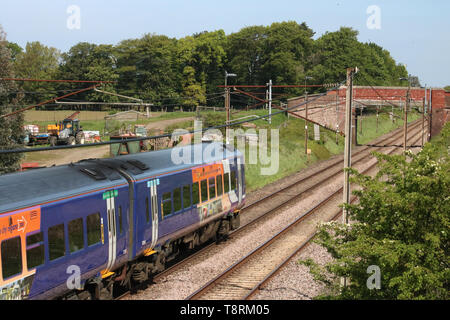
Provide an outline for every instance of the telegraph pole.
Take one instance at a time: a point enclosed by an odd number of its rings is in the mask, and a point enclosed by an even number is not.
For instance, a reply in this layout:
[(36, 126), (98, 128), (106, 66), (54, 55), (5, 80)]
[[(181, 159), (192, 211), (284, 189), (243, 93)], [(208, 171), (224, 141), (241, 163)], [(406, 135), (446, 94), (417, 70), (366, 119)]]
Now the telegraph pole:
[[(305, 91), (305, 100), (306, 104), (305, 107), (305, 153), (307, 156), (308, 152), (308, 121), (307, 123), (308, 115), (308, 100), (307, 92)], [(305, 85), (305, 89), (306, 90), (306, 86)]]
[(360, 133), (361, 135), (363, 131), (362, 128), (363, 112), (363, 107), (364, 106), (360, 105)]
[(425, 116), (426, 99), (426, 93), (425, 96), (423, 99), (423, 103), (422, 118), (422, 135), (421, 133), (422, 141), (422, 149), (424, 145), (424, 132)]
[(269, 97), (268, 102), (269, 112), (269, 116), (268, 120), (270, 125), (271, 123), (272, 106), (272, 80), (269, 80), (268, 87), (269, 87), (268, 91)]
[(408, 82), (408, 88), (406, 96), (406, 101), (404, 111), (404, 140), (403, 147), (405, 153), (407, 149), (407, 126), (408, 128), (407, 121), (407, 116), (408, 109), (410, 106), (410, 98), (411, 82), (411, 78), (409, 75), (408, 78), (401, 78), (398, 80), (407, 80)]
[[(226, 118), (226, 124), (229, 124), (230, 122), (230, 90), (231, 89), (227, 88), (225, 90), (225, 100)], [(226, 143), (229, 144), (229, 128), (227, 125), (226, 130)]]
[[(346, 95), (345, 125), (345, 140), (344, 163), (344, 177), (343, 196), (343, 200), (344, 204), (350, 204), (350, 192), (349, 173), (346, 169), (351, 168), (351, 157), (352, 135), (352, 110), (353, 88), (353, 76), (358, 70), (358, 68), (347, 68)], [(342, 221), (344, 224), (348, 224), (347, 210), (345, 207), (343, 210)]]
[(378, 134), (379, 120), (379, 106), (377, 106), (376, 111), (377, 109), (376, 118), (376, 131)]
[(307, 156), (308, 152), (308, 121), (307, 123), (308, 115), (308, 94), (306, 85), (306, 81), (309, 79), (313, 79), (313, 78), (309, 76), (305, 76), (305, 153)]
[[(343, 198), (344, 204), (350, 204), (350, 192), (349, 173), (346, 169), (351, 168), (351, 157), (352, 135), (352, 110), (353, 88), (353, 75), (358, 72), (358, 67), (354, 68), (347, 68), (346, 95), (345, 125), (345, 140), (344, 163), (344, 175)], [(342, 217), (342, 223), (348, 225), (348, 220), (347, 210), (344, 206)], [(341, 281), (341, 286), (345, 287), (347, 283), (346, 278), (342, 276)]]
[(432, 89), (430, 86), (429, 92), (428, 109), (427, 107), (428, 119), (429, 122), (428, 127), (428, 142), (429, 142), (431, 138), (432, 128)]
[(404, 152), (406, 152), (407, 148), (407, 132), (408, 124), (407, 126), (408, 113), (408, 109), (410, 106), (410, 87), (408, 87), (407, 95), (406, 99), (406, 103), (404, 111)]
[[(227, 78), (230, 77), (235, 77), (238, 75), (231, 73), (227, 73), (229, 72), (225, 71), (225, 100), (226, 120), (226, 124), (228, 125), (230, 122), (230, 90), (227, 86)], [(226, 130), (226, 144), (229, 144), (229, 128), (227, 125)]]

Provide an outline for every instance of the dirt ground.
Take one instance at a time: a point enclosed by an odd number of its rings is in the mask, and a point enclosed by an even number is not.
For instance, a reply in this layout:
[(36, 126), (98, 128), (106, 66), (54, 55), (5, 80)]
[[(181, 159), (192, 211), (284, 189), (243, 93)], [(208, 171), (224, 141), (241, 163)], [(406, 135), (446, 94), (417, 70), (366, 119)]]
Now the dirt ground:
[(81, 148), (52, 151), (46, 151), (31, 153), (27, 153), (24, 158), (22, 162), (23, 163), (37, 162), (40, 166), (48, 166), (68, 164), (72, 162), (77, 162), (84, 159), (95, 158), (103, 158), (109, 156), (109, 145), (104, 146), (92, 147)]
[(146, 126), (147, 132), (164, 130), (169, 126), (178, 123), (180, 123), (188, 121), (192, 121), (196, 118), (192, 117), (184, 117), (186, 118), (182, 118), (163, 120), (159, 121), (150, 123)]

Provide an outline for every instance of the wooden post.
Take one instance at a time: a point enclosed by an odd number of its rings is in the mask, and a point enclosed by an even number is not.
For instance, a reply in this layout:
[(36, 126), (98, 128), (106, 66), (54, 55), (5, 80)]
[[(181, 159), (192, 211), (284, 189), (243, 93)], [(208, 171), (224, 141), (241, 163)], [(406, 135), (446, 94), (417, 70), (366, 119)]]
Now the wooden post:
[[(346, 169), (351, 168), (351, 159), (352, 137), (351, 119), (352, 115), (352, 98), (353, 100), (352, 91), (353, 83), (352, 79), (355, 68), (347, 68), (347, 80), (346, 84), (347, 88), (346, 95), (345, 125), (345, 140), (344, 163), (344, 175), (343, 198), (343, 202), (348, 205), (350, 201), (350, 192), (349, 173)], [(344, 207), (342, 218), (342, 222), (346, 224), (348, 223), (347, 211)]]
[(376, 131), (378, 134), (379, 120), (379, 106), (377, 106), (376, 123)]
[(410, 87), (409, 85), (406, 98), (406, 102), (404, 110), (404, 140), (403, 147), (405, 153), (407, 149), (407, 132), (408, 124), (407, 126), (408, 113), (408, 109), (410, 105)]
[[(352, 137), (351, 119), (352, 115), (352, 89), (353, 83), (352, 78), (355, 71), (357, 72), (357, 68), (347, 68), (347, 79), (346, 84), (347, 88), (346, 93), (346, 99), (345, 122), (345, 140), (344, 163), (344, 177), (343, 196), (343, 200), (344, 204), (350, 204), (350, 192), (349, 173), (346, 169), (351, 168), (351, 159)], [(348, 213), (346, 208), (344, 206), (342, 217), (342, 223), (348, 224)], [(341, 281), (341, 286), (345, 287), (347, 283), (346, 278), (342, 276)]]
[[(305, 103), (306, 101), (305, 109), (305, 154), (308, 154), (308, 121), (307, 123), (308, 115), (308, 98), (307, 93), (305, 90)], [(305, 89), (306, 90), (306, 86)]]
[(425, 107), (426, 103), (425, 105), (426, 98), (424, 96), (423, 101), (422, 118), (422, 128), (421, 141), (422, 143), (421, 144), (423, 149), (424, 143), (424, 132), (425, 116)]

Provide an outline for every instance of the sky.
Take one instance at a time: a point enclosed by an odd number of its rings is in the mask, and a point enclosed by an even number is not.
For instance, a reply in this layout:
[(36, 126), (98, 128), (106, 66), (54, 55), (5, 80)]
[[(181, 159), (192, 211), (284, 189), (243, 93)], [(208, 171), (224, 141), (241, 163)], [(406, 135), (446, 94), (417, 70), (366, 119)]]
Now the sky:
[(48, 46), (56, 47), (63, 52), (68, 51), (71, 46), (84, 41), (99, 44), (116, 44), (125, 39), (138, 38), (147, 33), (163, 34), (172, 37), (179, 38), (203, 31), (224, 30), (227, 35), (248, 26), (257, 25), (269, 25), (274, 22), (291, 21), (304, 22), (316, 32), (315, 39), (327, 32), (337, 31), (342, 26), (351, 27), (359, 31), (358, 39), (362, 42), (373, 42), (388, 50), (397, 62), (405, 64), (412, 75), (418, 76), (421, 84), (434, 87), (442, 87), (450, 84), (450, 0), (433, 0), (429, 1), (405, 0), (333, 0), (308, 1), (298, 0), (230, 0), (224, 1), (202, 0), (21, 0), (2, 2), (0, 9), (0, 23), (7, 34), (7, 40), (25, 47), (27, 42), (38, 41)]

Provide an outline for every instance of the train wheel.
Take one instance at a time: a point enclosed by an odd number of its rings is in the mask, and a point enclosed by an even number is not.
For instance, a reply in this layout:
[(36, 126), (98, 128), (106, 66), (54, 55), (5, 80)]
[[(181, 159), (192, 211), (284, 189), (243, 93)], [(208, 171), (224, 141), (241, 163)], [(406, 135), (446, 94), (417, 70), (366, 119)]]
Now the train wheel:
[(218, 242), (226, 240), (230, 231), (230, 221), (227, 219), (223, 219), (220, 224), (220, 226), (217, 233), (218, 235), (216, 243), (217, 242)]
[(231, 219), (231, 230), (235, 230), (239, 228), (240, 226), (240, 216), (239, 212), (236, 212)]

